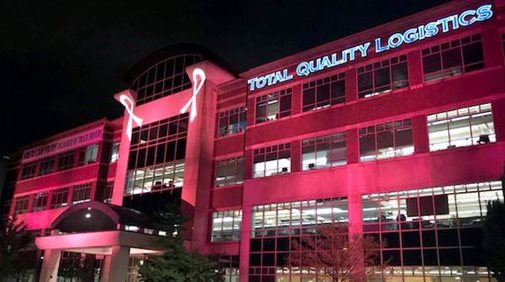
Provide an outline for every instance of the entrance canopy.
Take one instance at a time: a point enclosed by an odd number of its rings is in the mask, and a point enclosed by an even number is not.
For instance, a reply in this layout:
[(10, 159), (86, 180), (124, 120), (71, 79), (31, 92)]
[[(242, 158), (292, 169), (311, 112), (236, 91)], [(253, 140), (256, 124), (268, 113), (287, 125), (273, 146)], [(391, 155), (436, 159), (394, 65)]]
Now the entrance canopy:
[[(38, 248), (44, 250), (58, 250), (103, 255), (111, 255), (112, 247), (117, 246), (126, 247), (130, 249), (129, 254), (145, 254), (158, 253), (163, 250), (158, 241), (157, 230), (158, 225), (140, 212), (119, 206), (93, 201), (71, 206), (54, 220), (51, 226), (53, 230), (52, 236), (37, 237), (35, 242)], [(126, 230), (136, 230), (134, 232)]]

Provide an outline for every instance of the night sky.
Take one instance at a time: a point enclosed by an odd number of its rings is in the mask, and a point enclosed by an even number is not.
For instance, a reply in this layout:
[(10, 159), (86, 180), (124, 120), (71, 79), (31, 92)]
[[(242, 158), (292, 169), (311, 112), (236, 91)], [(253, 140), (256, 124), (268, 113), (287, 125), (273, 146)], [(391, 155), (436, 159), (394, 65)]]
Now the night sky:
[(211, 1), (169, 0), (135, 1), (102, 0), (80, 1), (56, 0), (45, 1), (33, 0), (4, 0), (0, 10), (0, 135), (0, 154), (6, 154), (22, 146), (54, 134), (104, 117), (115, 118), (122, 114), (122, 106), (112, 99), (113, 94), (128, 87), (121, 79), (125, 72), (142, 58), (159, 49), (176, 43), (195, 43), (205, 46), (227, 61), (238, 71), (244, 71), (250, 68), (357, 32), (443, 3), (448, 0), (362, 0), (302, 1), (268, 0), (246, 1)]

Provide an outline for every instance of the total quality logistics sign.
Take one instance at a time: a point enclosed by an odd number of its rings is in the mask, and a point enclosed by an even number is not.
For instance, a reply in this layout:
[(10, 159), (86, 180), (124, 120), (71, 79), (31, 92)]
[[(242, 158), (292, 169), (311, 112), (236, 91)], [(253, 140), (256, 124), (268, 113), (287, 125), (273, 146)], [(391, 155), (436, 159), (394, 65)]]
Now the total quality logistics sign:
[[(296, 68), (296, 75), (301, 77), (350, 62), (355, 60), (357, 56), (366, 57), (373, 43), (376, 54), (397, 48), (404, 44), (409, 44), (444, 33), (464, 27), (469, 26), (475, 23), (485, 21), (491, 18), (493, 14), (492, 5), (484, 5), (474, 10), (467, 10), (461, 13), (447, 17), (413, 28), (408, 29), (402, 33), (393, 33), (386, 41), (381, 38), (377, 38), (372, 42), (368, 42), (334, 53), (311, 60), (299, 63)], [(294, 74), (289, 73), (288, 69), (284, 69), (263, 76), (259, 76), (248, 80), (249, 90), (252, 91), (262, 88), (266, 86), (270, 86), (293, 79)]]

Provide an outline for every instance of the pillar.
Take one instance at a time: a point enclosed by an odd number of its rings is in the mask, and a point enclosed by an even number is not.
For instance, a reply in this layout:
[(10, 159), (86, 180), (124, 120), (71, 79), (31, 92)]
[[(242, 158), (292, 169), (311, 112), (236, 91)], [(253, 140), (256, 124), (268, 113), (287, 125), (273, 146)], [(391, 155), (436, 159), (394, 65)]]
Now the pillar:
[(42, 282), (56, 282), (61, 254), (61, 250), (44, 250), (44, 257), (41, 270), (39, 281)]
[(122, 246), (112, 246), (112, 250), (111, 255), (105, 256), (104, 265), (101, 275), (101, 282), (122, 282), (126, 281), (128, 270), (129, 260), (129, 256), (130, 248)]

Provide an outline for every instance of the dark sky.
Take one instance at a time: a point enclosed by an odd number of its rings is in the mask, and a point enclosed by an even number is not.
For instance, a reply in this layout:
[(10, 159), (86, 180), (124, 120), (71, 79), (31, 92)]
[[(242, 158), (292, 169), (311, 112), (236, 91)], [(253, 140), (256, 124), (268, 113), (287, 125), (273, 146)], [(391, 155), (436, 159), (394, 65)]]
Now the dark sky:
[(80, 1), (58, 0), (43, 1), (37, 0), (3, 0), (0, 10), (0, 149), (0, 154), (11, 152), (20, 146), (85, 123), (105, 117), (118, 117), (123, 109), (113, 99), (111, 95), (127, 87), (121, 80), (126, 70), (148, 54), (171, 44), (184, 43), (195, 43), (203, 45), (222, 57), (239, 71), (244, 71), (250, 68), (357, 32), (449, 1), (445, 0), (342, 0), (320, 1), (315, 0), (297, 1), (292, 0), (220, 1), (168, 0), (138, 1), (100, 0)]

